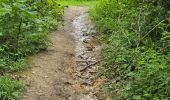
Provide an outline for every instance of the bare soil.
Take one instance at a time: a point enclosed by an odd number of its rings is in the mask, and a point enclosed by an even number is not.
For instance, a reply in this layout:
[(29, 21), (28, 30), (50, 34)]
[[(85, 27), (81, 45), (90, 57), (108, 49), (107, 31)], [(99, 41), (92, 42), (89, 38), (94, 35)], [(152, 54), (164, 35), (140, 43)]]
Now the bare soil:
[(104, 80), (95, 76), (98, 66), (100, 66), (101, 58), (102, 58), (100, 53), (101, 51), (101, 47), (96, 37), (97, 34), (94, 29), (88, 17), (88, 7), (75, 7), (71, 6), (65, 10), (65, 14), (64, 21), (65, 19), (64, 27), (60, 28), (59, 30), (54, 32), (50, 35), (50, 39), (52, 44), (47, 50), (40, 53), (29, 58), (30, 60), (31, 70), (24, 73), (22, 80), (28, 87), (26, 91), (22, 95), (21, 100), (106, 100), (107, 96), (99, 91), (100, 90), (100, 86)]

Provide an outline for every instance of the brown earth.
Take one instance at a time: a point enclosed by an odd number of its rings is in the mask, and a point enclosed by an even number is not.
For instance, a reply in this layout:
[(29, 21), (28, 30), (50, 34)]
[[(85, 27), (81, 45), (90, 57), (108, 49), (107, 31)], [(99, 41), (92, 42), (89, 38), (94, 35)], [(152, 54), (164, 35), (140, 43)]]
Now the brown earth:
[[(100, 46), (97, 41), (97, 40), (94, 35), (90, 35), (83, 44), (86, 49), (80, 52), (84, 52), (84, 53), (77, 56), (75, 48), (77, 48), (77, 44), (75, 38), (73, 34), (71, 34), (75, 32), (75, 28), (72, 23), (77, 17), (87, 13), (89, 8), (85, 7), (69, 7), (65, 10), (65, 14), (64, 21), (65, 19), (64, 27), (61, 28), (57, 31), (50, 34), (50, 38), (52, 45), (48, 47), (48, 49), (47, 50), (29, 58), (30, 59), (31, 71), (26, 72), (22, 73), (24, 74), (22, 79), (24, 83), (28, 85), (28, 87), (26, 91), (22, 94), (21, 100), (105, 100), (106, 95), (100, 95), (99, 88), (102, 83), (105, 80), (97, 78), (96, 78), (95, 74), (97, 69), (100, 64), (101, 59), (100, 52)], [(81, 67), (81, 64), (83, 65), (83, 63), (80, 63), (83, 59), (88, 64), (84, 66), (86, 67)], [(90, 23), (89, 19), (85, 16), (87, 20), (83, 20), (84, 22), (82, 23), (90, 24)], [(89, 56), (88, 58), (90, 57), (90, 61), (88, 62), (89, 59), (85, 59), (83, 57), (84, 55)], [(93, 54), (93, 57), (96, 59), (91, 59)], [(99, 95), (101, 96), (99, 98), (98, 95)], [(91, 61), (92, 63), (89, 62)]]

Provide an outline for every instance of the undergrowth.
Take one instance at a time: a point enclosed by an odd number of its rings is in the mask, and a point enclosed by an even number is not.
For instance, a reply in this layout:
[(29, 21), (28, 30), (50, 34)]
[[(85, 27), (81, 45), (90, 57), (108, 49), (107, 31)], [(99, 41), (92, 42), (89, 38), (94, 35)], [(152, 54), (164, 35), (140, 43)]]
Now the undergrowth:
[(71, 6), (69, 5), (74, 6), (93, 6), (100, 0), (59, 0), (59, 3), (65, 6)]
[(49, 44), (48, 35), (49, 32), (54, 30), (58, 28), (58, 26), (62, 24), (63, 8), (63, 7), (54, 0), (0, 0), (0, 76), (1, 74), (0, 81), (0, 99), (3, 100), (16, 100), (22, 87), (20, 83), (4, 76), (3, 77), (4, 73), (20, 71), (26, 68), (27, 66), (27, 62), (25, 58), (29, 56), (47, 48)]
[(57, 28), (60, 23), (62, 19), (63, 10), (62, 6), (61, 6), (54, 1), (52, 0), (39, 1), (39, 2), (32, 0), (24, 0), (26, 1), (20, 0), (1, 0), (0, 5), (1, 3), (0, 10), (0, 40), (1, 38), (0, 45), (0, 63), (1, 67), (0, 71), (15, 71), (15, 67), (11, 67), (13, 63), (16, 65), (15, 63), (17, 62), (21, 63), (22, 59), (27, 56), (34, 53), (47, 48), (48, 44), (48, 39), (47, 35), (49, 31)]
[(19, 98), (19, 96), (24, 89), (25, 91), (25, 88), (22, 83), (21, 83), (18, 81), (12, 79), (8, 77), (2, 77), (1, 75), (0, 80), (0, 100), (18, 100)]
[(92, 19), (96, 25), (97, 30), (100, 32), (103, 38), (102, 40), (104, 44), (103, 52), (104, 60), (103, 67), (100, 72), (100, 75), (106, 76), (110, 81), (106, 85), (108, 89), (111, 93), (114, 99), (123, 100), (169, 100), (170, 98), (170, 62), (170, 33), (169, 8), (170, 4), (168, 1), (160, 0), (120, 0), (122, 1), (114, 0), (101, 0), (91, 11), (90, 16), (91, 14)]

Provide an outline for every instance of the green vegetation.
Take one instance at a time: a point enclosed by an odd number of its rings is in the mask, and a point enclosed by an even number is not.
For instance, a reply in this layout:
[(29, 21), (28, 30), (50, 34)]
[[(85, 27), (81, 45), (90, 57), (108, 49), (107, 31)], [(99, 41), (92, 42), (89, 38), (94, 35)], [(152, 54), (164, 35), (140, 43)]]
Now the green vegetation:
[(98, 31), (102, 33), (103, 40), (104, 44), (103, 52), (104, 58), (103, 70), (99, 74), (105, 76), (111, 81), (106, 85), (113, 95), (113, 99), (124, 100), (170, 100), (170, 21), (169, 17), (170, 7), (170, 2), (163, 0), (101, 0), (91, 11), (92, 19), (96, 25)]
[(18, 71), (18, 69), (15, 62), (19, 62), (19, 65), (21, 65), (23, 61), (24, 57), (37, 52), (41, 50), (46, 49), (48, 45), (48, 41), (47, 34), (50, 30), (56, 29), (62, 19), (62, 14), (63, 12), (62, 7), (52, 0), (39, 1), (39, 2), (32, 0), (5, 0), (1, 0), (0, 17), (1, 17), (0, 22), (0, 40), (1, 38), (0, 45), (0, 54), (1, 58), (0, 69), (1, 72), (12, 71)]
[[(4, 73), (18, 71), (23, 70), (26, 66), (26, 62), (25, 58), (30, 55), (38, 52), (47, 48), (48, 44), (49, 44), (48, 40), (48, 36), (49, 31), (51, 31), (57, 28), (58, 28), (59, 24), (61, 24), (63, 12), (63, 7), (60, 5), (54, 0), (4, 0), (0, 0), (0, 54), (0, 75), (3, 75)], [(3, 100), (16, 100), (18, 96), (22, 89), (22, 87), (20, 83), (4, 76), (0, 76), (0, 99)]]
[(20, 71), (27, 67), (26, 60), (25, 58), (47, 48), (49, 43), (48, 37), (48, 33), (53, 30), (58, 28), (61, 23), (62, 25), (63, 5), (79, 5), (83, 6), (85, 5), (92, 6), (97, 5), (91, 10), (90, 14), (92, 19), (96, 25), (97, 30), (102, 34), (102, 42), (104, 43), (103, 54), (104, 59), (103, 68), (101, 69), (99, 74), (108, 78), (109, 82), (104, 86), (111, 92), (113, 99), (120, 100), (170, 100), (170, 7), (169, 9), (170, 3), (168, 0), (96, 0), (59, 0), (57, 3), (56, 0), (0, 0), (0, 71), (0, 100), (17, 100), (20, 94), (24, 90), (24, 86), (20, 82), (8, 77), (4, 76), (4, 73), (9, 73)]
[(59, 0), (59, 3), (65, 6), (71, 5), (74, 6), (92, 6), (96, 4), (99, 0)]
[(7, 77), (2, 77), (1, 75), (0, 80), (0, 100), (18, 100), (18, 98), (20, 94), (25, 88), (20, 82), (13, 80), (12, 79)]

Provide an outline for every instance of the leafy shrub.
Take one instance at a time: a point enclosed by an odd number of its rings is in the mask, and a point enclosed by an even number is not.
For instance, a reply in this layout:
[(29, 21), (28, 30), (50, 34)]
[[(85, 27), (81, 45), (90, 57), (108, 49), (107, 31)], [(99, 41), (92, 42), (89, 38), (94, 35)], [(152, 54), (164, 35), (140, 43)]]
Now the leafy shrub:
[(111, 93), (119, 96), (114, 96), (118, 99), (133, 100), (144, 100), (157, 99), (162, 100), (170, 98), (169, 83), (170, 85), (169, 76), (170, 75), (169, 68), (169, 46), (170, 41), (169, 34), (169, 12), (170, 10), (168, 6), (170, 3), (162, 0), (149, 0), (145, 1), (141, 0), (128, 0), (130, 1), (124, 0), (119, 1), (117, 0), (101, 0), (97, 6), (91, 10), (92, 19), (96, 25), (97, 29), (102, 33), (103, 37), (104, 46), (103, 50), (104, 60), (103, 66), (104, 66), (102, 75), (105, 75), (110, 81), (109, 87), (111, 87)]
[(11, 78), (1, 76), (0, 79), (0, 99), (3, 100), (18, 100), (18, 97), (23, 90), (24, 90), (24, 86), (19, 82), (11, 79)]
[[(1, 0), (0, 3), (0, 40), (1, 38), (0, 45), (0, 66), (0, 71), (17, 71), (24, 68), (25, 67), (20, 65), (25, 65), (21, 63), (22, 59), (31, 54), (36, 53), (41, 50), (43, 50), (47, 48), (48, 44), (48, 40), (47, 33), (52, 30), (56, 29), (62, 21), (63, 9), (64, 8), (60, 5), (54, 0), (42, 0), (44, 1), (38, 0), (39, 1), (31, 0)], [(15, 65), (10, 65), (13, 64)]]

